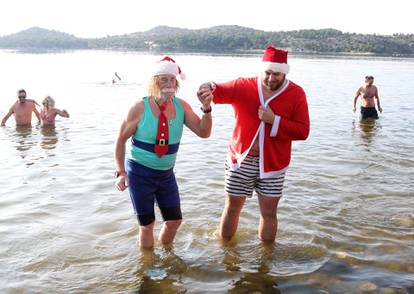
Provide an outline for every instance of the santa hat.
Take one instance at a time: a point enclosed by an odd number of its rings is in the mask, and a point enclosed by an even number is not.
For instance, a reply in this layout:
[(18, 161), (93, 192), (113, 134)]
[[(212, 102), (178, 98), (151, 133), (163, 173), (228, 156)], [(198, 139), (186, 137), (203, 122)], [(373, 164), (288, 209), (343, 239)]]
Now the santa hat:
[(288, 51), (283, 50), (275, 48), (272, 46), (268, 46), (265, 50), (265, 51), (262, 58), (264, 70), (271, 70), (274, 72), (280, 72), (286, 74), (288, 73), (290, 68), (287, 62)]
[(171, 74), (177, 76), (178, 74), (183, 81), (186, 77), (184, 73), (183, 74), (180, 68), (173, 59), (167, 56), (157, 62), (153, 75), (154, 76), (165, 74)]

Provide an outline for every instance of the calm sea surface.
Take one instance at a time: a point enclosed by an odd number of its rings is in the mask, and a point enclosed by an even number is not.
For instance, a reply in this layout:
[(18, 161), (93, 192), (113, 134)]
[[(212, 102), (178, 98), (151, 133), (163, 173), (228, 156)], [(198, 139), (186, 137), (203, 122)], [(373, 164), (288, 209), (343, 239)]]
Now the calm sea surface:
[[(0, 115), (4, 115), (16, 98), (15, 93), (18, 88), (26, 88), (29, 98), (39, 100), (46, 95), (54, 96), (57, 108), (66, 108), (72, 117), (68, 119), (58, 118), (55, 130), (43, 130), (34, 124), (32, 128), (16, 128), (12, 117), (0, 131), (0, 293), (131, 293), (414, 293), (414, 63), (413, 59), (292, 57), (290, 79), (303, 87), (307, 94), (311, 117), (311, 134), (307, 141), (294, 143), (291, 167), (286, 177), (283, 199), (280, 204), (278, 237), (275, 245), (263, 245), (257, 238), (258, 214), (257, 196), (248, 200), (242, 214), (237, 236), (231, 244), (223, 246), (216, 235), (224, 202), (223, 191), (224, 162), (234, 120), (231, 106), (213, 105), (213, 135), (207, 139), (199, 139), (186, 128), (175, 169), (180, 188), (184, 220), (173, 246), (170, 250), (157, 245), (153, 252), (141, 252), (137, 247), (138, 226), (127, 192), (118, 192), (114, 187), (114, 141), (122, 119), (132, 104), (144, 94), (149, 70), (160, 56), (143, 54), (97, 51), (81, 51), (53, 54), (25, 54), (0, 51)], [(257, 74), (260, 57), (187, 55), (173, 55), (188, 77), (183, 83), (178, 96), (184, 98), (200, 113), (195, 93), (200, 83), (208, 80), (223, 81)], [(376, 122), (360, 122), (359, 115), (351, 113), (354, 94), (367, 74), (375, 76), (384, 112)], [(122, 77), (122, 83), (111, 85), (115, 70)], [(155, 232), (161, 229), (158, 221)]]

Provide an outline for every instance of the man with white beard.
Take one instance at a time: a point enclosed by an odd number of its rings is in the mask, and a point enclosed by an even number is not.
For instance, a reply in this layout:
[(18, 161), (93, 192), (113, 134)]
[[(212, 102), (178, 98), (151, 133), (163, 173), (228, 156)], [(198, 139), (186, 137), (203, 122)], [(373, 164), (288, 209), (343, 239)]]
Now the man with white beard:
[[(116, 174), (116, 187), (123, 192), (128, 186), (133, 207), (140, 225), (140, 246), (146, 248), (151, 248), (154, 244), (153, 230), (155, 221), (154, 202), (156, 201), (160, 209), (164, 222), (159, 235), (159, 241), (164, 244), (172, 243), (182, 220), (179, 191), (173, 170), (184, 124), (200, 137), (205, 138), (210, 137), (212, 122), (210, 104), (213, 96), (208, 92), (201, 97), (203, 114), (202, 118), (195, 114), (190, 105), (185, 101), (174, 96), (179, 88), (179, 83), (176, 78), (179, 74), (182, 80), (184, 77), (179, 66), (169, 57), (163, 57), (156, 65), (148, 86), (148, 95), (133, 105), (121, 126), (116, 143), (115, 152)], [(125, 163), (125, 142), (132, 137), (132, 144), (130, 153)]]

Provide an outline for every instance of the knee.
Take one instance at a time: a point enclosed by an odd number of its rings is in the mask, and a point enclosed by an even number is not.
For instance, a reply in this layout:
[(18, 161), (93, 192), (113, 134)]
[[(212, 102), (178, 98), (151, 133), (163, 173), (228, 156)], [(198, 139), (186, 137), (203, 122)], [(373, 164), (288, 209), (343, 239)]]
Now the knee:
[(165, 227), (172, 230), (177, 230), (181, 224), (182, 222), (182, 220), (180, 219), (178, 220), (169, 220), (164, 222)]
[(275, 211), (264, 211), (262, 212), (261, 213), (261, 217), (264, 221), (269, 222), (276, 221), (277, 217), (277, 215)]
[(238, 205), (229, 204), (225, 206), (225, 211), (227, 215), (231, 216), (235, 216), (239, 215), (242, 208), (242, 206)]
[(141, 225), (140, 228), (141, 232), (146, 233), (153, 232), (154, 224), (154, 220), (153, 222), (147, 225)]

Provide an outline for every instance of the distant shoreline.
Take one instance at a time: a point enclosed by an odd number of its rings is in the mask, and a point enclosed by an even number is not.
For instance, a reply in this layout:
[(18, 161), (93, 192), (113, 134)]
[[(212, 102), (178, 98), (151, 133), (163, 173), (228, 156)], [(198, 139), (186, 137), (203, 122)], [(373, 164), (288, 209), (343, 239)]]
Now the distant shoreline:
[(414, 57), (414, 34), (402, 34), (386, 35), (345, 33), (338, 30), (329, 28), (316, 30), (308, 29), (293, 31), (262, 31), (246, 27), (226, 25), (194, 30), (163, 26), (159, 26), (147, 31), (99, 38), (80, 38), (67, 33), (36, 27), (30, 28), (11, 35), (0, 37), (0, 48), (22, 51), (73, 50), (85, 49), (90, 50), (105, 50), (152, 53), (157, 54), (168, 52), (190, 54), (207, 54), (230, 55), (260, 54), (267, 45), (271, 44), (279, 48), (285, 49), (296, 55), (364, 56), (403, 57), (410, 58)]
[[(67, 48), (69, 49), (61, 48), (49, 48), (45, 49), (39, 48), (0, 48), (0, 52), (4, 52), (26, 54), (37, 54), (60, 53), (64, 53), (78, 51), (101, 51), (114, 52), (137, 53), (157, 55), (171, 54), (182, 55), (201, 55), (224, 56), (260, 56), (264, 50), (226, 51), (196, 51), (190, 50), (186, 51), (182, 50), (180, 51), (172, 50), (168, 51), (138, 50), (132, 50), (127, 48), (123, 49), (119, 48), (99, 48), (87, 49)], [(395, 58), (405, 58), (409, 59), (414, 58), (414, 54), (380, 54), (368, 52), (325, 52), (311, 52), (289, 51), (289, 55), (295, 57), (303, 57), (307, 56), (312, 57), (361, 57), (372, 57)]]

